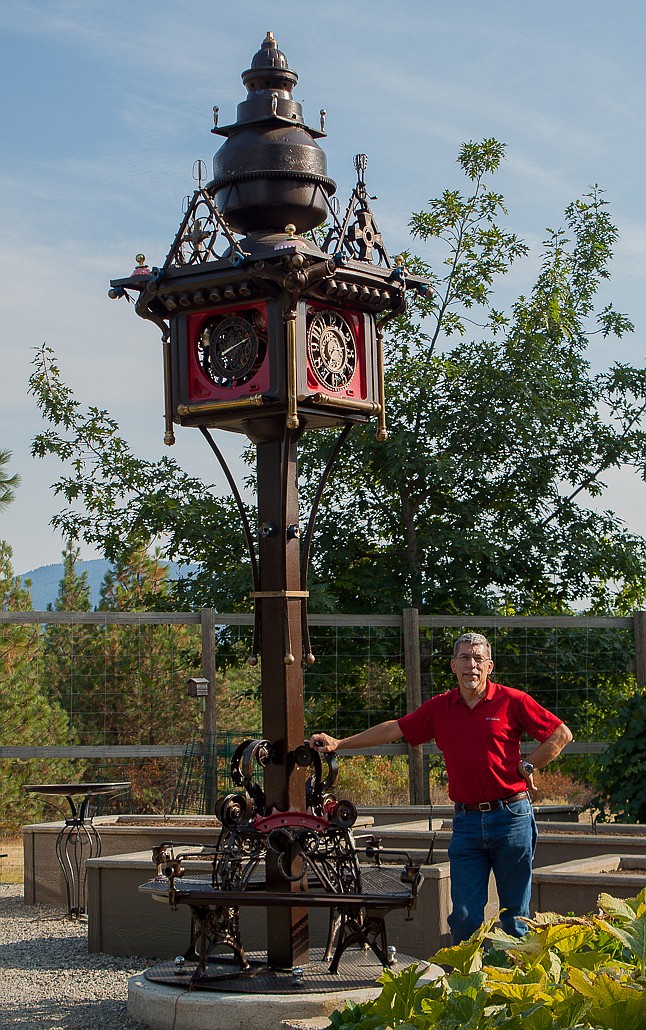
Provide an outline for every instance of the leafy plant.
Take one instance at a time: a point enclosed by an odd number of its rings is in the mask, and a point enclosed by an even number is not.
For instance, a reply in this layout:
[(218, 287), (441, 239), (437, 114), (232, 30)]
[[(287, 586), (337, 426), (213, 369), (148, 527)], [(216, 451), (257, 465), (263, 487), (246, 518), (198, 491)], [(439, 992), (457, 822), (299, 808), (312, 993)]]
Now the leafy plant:
[[(547, 912), (529, 921), (529, 934), (518, 940), (493, 927), (493, 920), (483, 925), (467, 942), (440, 950), (430, 960), (449, 970), (435, 980), (426, 979), (422, 965), (415, 964), (396, 973), (386, 969), (378, 981), (383, 987), (377, 999), (331, 1014), (329, 1030), (491, 1030), (642, 1030), (646, 1023), (646, 888), (635, 898), (624, 901), (603, 893), (599, 898), (600, 915), (566, 918)], [(501, 953), (508, 957), (508, 966), (500, 964)]]
[(611, 818), (618, 822), (646, 823), (646, 693), (640, 692), (619, 708), (614, 719), (615, 726), (621, 730), (619, 737), (611, 743), (608, 749), (599, 759), (595, 772), (595, 778), (598, 788), (597, 796), (591, 800), (591, 806), (599, 811), (599, 820), (604, 821)]

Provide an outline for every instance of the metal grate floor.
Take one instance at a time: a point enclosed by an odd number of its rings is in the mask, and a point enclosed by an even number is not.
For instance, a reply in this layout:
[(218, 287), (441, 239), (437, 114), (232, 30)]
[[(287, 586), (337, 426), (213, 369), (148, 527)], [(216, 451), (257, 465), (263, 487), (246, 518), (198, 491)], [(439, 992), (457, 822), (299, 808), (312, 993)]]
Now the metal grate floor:
[[(372, 987), (382, 972), (382, 966), (371, 951), (349, 950), (344, 953), (338, 974), (329, 973), (329, 963), (323, 960), (323, 948), (310, 950), (310, 962), (303, 966), (302, 982), (296, 985), (292, 970), (271, 970), (266, 964), (264, 953), (256, 952), (250, 954), (251, 969), (245, 972), (240, 971), (235, 962), (220, 955), (208, 961), (208, 977), (195, 982), (191, 980), (198, 967), (196, 961), (186, 961), (182, 972), (178, 975), (174, 961), (170, 960), (159, 963), (147, 970), (144, 975), (149, 981), (185, 990), (190, 989), (233, 993), (274, 994), (323, 993)], [(409, 956), (398, 954), (394, 971), (415, 963), (426, 967), (427, 963)]]

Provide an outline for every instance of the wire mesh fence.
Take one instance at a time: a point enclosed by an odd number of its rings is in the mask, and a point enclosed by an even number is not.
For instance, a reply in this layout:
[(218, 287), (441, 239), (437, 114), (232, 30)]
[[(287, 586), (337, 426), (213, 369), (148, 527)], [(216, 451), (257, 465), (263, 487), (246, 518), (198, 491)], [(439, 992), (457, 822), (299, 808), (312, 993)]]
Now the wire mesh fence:
[(555, 625), (507, 624), (480, 627), (422, 628), (422, 664), (426, 663), (431, 695), (452, 687), (449, 665), (454, 641), (461, 632), (483, 632), (490, 640), (494, 663), (493, 680), (530, 693), (543, 705), (569, 725), (579, 743), (606, 742), (612, 734), (611, 721), (622, 700), (635, 692), (635, 642), (630, 620), (612, 620), (620, 625), (602, 626), (587, 623), (582, 619), (580, 624)]
[[(250, 616), (216, 615), (215, 682), (216, 741), (211, 759), (203, 744), (204, 700), (187, 696), (185, 680), (202, 672), (200, 613), (138, 613), (121, 622), (114, 613), (36, 613), (22, 614), (0, 613), (0, 670), (3, 682), (0, 751), (0, 823), (37, 813), (24, 810), (23, 783), (89, 776), (131, 781), (133, 801), (153, 811), (198, 810), (210, 802), (208, 777), (217, 760), (218, 789), (228, 789), (228, 757), (237, 741), (258, 735), (262, 724), (259, 667), (250, 668), (245, 661), (251, 650)], [(484, 631), (492, 644), (495, 680), (528, 692), (572, 727), (579, 750), (592, 752), (613, 735), (612, 718), (624, 698), (636, 691), (633, 619), (532, 619), (420, 617), (418, 653), (422, 700), (453, 687), (450, 660), (454, 641), (462, 631)], [(407, 712), (407, 662), (401, 616), (313, 616), (309, 624), (316, 664), (304, 667), (305, 735), (320, 729), (341, 737)]]

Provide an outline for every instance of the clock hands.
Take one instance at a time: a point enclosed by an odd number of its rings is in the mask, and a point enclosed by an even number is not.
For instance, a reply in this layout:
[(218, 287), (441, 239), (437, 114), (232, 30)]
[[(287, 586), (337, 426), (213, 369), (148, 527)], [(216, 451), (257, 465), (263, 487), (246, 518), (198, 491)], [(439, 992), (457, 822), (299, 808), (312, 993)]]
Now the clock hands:
[(259, 363), (261, 346), (259, 338), (250, 322), (240, 315), (232, 315), (223, 319), (215, 317), (204, 323), (201, 332), (201, 345), (205, 354), (202, 366), (207, 375), (220, 386), (235, 386), (247, 381)]
[(228, 347), (225, 348), (220, 351), (220, 356), (224, 357), (233, 351), (240, 347), (246, 342), (251, 342), (251, 339), (247, 333)]

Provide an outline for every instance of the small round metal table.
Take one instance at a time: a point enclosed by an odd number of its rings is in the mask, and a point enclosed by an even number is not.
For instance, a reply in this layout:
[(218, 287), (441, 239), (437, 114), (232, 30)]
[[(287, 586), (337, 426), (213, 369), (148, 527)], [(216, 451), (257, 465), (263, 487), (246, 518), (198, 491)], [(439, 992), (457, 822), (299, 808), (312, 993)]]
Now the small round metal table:
[(127, 782), (69, 783), (26, 785), (25, 791), (47, 796), (66, 797), (71, 813), (56, 839), (56, 855), (65, 880), (69, 916), (78, 918), (86, 915), (86, 860), (101, 855), (101, 837), (92, 820), (92, 814), (88, 815), (88, 807), (95, 796), (121, 793), (129, 789), (131, 783)]

